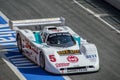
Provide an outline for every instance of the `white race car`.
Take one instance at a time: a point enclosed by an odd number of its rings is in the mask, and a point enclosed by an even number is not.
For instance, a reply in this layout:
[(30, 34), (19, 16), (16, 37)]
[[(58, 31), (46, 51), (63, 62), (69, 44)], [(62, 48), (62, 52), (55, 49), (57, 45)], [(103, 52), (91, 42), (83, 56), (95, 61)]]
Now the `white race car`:
[[(65, 19), (61, 17), (62, 18), (52, 18), (40, 19), (22, 20), (10, 21), (10, 25), (11, 29), (16, 30), (16, 38), (18, 47), (20, 52), (37, 64), (42, 68), (49, 72), (57, 74), (67, 74), (74, 73), (91, 72), (98, 71), (99, 69), (99, 58), (97, 49), (95, 45), (91, 43), (89, 43), (84, 39), (82, 38), (77, 34), (69, 27), (64, 25), (65, 21)], [(26, 29), (19, 29), (24, 27), (23, 26), (34, 27), (39, 27), (39, 29), (32, 31), (34, 30)]]

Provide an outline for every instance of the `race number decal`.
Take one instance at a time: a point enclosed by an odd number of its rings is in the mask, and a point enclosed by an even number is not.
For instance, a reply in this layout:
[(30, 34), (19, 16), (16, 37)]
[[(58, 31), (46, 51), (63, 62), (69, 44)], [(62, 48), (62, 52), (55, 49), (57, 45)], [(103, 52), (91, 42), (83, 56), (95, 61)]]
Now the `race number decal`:
[(49, 58), (51, 62), (56, 62), (56, 59), (54, 55), (49, 55)]

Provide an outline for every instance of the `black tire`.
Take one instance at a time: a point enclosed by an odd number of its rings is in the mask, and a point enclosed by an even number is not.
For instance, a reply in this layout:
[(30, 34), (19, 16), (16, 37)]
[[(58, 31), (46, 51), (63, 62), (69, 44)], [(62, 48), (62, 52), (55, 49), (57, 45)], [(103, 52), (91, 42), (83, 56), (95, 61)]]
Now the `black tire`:
[(20, 53), (22, 53), (23, 52), (22, 47), (22, 42), (21, 38), (19, 34), (17, 34), (17, 45)]
[(45, 69), (45, 58), (42, 51), (41, 53), (40, 51), (40, 58), (39, 56), (40, 63), (40, 67), (43, 69)]

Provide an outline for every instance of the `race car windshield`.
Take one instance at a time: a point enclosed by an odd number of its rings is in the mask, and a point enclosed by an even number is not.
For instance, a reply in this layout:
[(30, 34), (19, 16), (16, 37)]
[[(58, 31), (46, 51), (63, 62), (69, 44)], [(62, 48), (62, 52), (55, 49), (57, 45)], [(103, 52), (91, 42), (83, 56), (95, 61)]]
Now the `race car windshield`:
[(48, 37), (47, 42), (48, 45), (58, 47), (69, 47), (75, 45), (76, 43), (72, 36), (68, 33), (53, 33), (54, 34), (50, 34)]

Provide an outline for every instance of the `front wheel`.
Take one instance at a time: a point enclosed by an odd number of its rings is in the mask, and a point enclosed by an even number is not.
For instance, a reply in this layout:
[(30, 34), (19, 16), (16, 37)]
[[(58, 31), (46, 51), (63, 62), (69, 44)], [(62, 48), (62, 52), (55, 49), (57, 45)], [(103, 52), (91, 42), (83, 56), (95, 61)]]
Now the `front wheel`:
[(41, 53), (40, 51), (40, 58), (39, 56), (40, 63), (40, 67), (43, 69), (45, 69), (45, 58), (42, 51)]
[(22, 53), (22, 41), (20, 35), (18, 33), (17, 38), (17, 45), (20, 53)]

